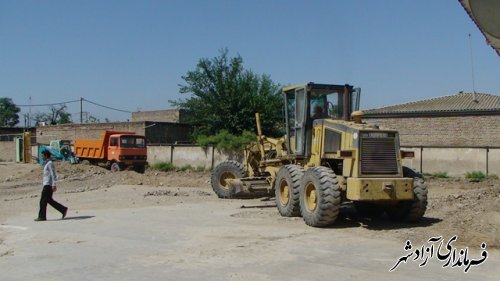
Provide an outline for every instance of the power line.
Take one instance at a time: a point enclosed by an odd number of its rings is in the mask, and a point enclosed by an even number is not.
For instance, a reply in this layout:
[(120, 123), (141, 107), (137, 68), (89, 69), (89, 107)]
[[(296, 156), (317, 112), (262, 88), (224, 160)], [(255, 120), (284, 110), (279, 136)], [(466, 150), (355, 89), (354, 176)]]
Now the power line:
[[(61, 102), (42, 104), (33, 104), (29, 105), (21, 104), (14, 104), (18, 107), (35, 107), (48, 106), (61, 105), (71, 103), (81, 102), (81, 100), (70, 100), (72, 101)], [(84, 98), (82, 98), (82, 100), (97, 106), (105, 108), (116, 111), (127, 113), (132, 113), (132, 111), (124, 110), (111, 107), (94, 102)]]
[(38, 104), (24, 105), (20, 105), (16, 104), (17, 107), (31, 107), (48, 106), (58, 105), (70, 103), (80, 102), (80, 100), (73, 100), (71, 101), (61, 102), (45, 104)]
[(91, 101), (84, 98), (81, 99), (83, 100), (90, 103), (95, 105), (98, 106), (112, 110), (119, 111), (119, 112), (132, 113), (132, 111), (123, 110), (107, 106), (96, 103)]

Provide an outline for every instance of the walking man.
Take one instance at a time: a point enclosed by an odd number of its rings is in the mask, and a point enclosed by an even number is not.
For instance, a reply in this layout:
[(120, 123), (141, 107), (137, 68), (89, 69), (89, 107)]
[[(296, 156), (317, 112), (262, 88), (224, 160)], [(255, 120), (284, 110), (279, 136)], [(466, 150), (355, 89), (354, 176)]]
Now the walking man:
[(46, 221), (46, 214), (47, 204), (49, 204), (54, 208), (58, 210), (62, 215), (62, 219), (64, 219), (68, 210), (68, 208), (57, 202), (52, 198), (53, 192), (57, 192), (56, 182), (57, 178), (55, 168), (53, 163), (50, 158), (51, 154), (48, 150), (44, 150), (41, 154), (43, 159), (45, 163), (43, 170), (43, 189), (41, 194), (40, 203), (40, 208), (38, 216), (35, 221)]

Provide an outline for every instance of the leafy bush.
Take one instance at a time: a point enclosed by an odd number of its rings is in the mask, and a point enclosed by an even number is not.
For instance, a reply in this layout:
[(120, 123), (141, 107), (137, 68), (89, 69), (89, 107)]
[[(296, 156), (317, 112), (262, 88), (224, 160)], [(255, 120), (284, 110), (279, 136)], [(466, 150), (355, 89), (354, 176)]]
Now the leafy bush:
[(175, 166), (171, 163), (167, 162), (160, 162), (153, 164), (151, 167), (152, 169), (161, 171), (165, 172), (175, 170)]
[(492, 179), (497, 180), (499, 179), (499, 176), (495, 174), (490, 174), (492, 175), (488, 175), (488, 179)]
[(479, 171), (471, 171), (473, 172), (468, 172), (465, 174), (465, 178), (469, 179), (469, 181), (474, 182), (480, 182), (486, 179), (486, 175), (483, 172)]
[(196, 172), (202, 172), (207, 171), (207, 168), (204, 166), (197, 166), (195, 169)]
[(184, 171), (193, 170), (193, 167), (192, 166), (188, 164), (189, 165), (180, 166), (182, 167), (178, 167), (174, 170), (179, 171)]
[(180, 167), (176, 166), (171, 163), (167, 162), (160, 162), (153, 164), (150, 169), (166, 172), (171, 171), (182, 171), (180, 172), (188, 171), (192, 171), (201, 172), (206, 171), (206, 170), (205, 166), (201, 166), (193, 167), (190, 165), (185, 165)]
[(449, 178), (449, 175), (448, 177), (447, 172), (437, 172), (433, 173), (430, 175), (436, 178)]
[(196, 143), (205, 149), (209, 145), (214, 145), (217, 149), (222, 150), (240, 150), (244, 148), (248, 144), (256, 140), (256, 135), (248, 131), (244, 131), (242, 135), (238, 136), (231, 134), (225, 130), (221, 130), (218, 134), (211, 136), (207, 136), (201, 135), (197, 137)]

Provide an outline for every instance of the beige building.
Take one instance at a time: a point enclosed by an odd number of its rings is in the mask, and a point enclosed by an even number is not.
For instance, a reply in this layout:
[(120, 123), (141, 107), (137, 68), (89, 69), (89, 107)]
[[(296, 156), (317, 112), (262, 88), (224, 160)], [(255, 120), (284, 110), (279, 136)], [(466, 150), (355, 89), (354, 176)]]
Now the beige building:
[(186, 123), (186, 111), (181, 109), (165, 109), (167, 110), (147, 111), (132, 112), (132, 122), (151, 121), (159, 122), (182, 123)]
[(500, 176), (500, 96), (481, 93), (463, 93), (458, 94), (374, 109), (364, 111), (364, 119), (366, 123), (376, 124), (381, 127), (395, 129), (400, 132), (401, 147), (413, 149), (416, 154), (416, 158), (410, 162), (411, 166), (423, 172), (447, 172), (454, 176), (463, 176), (466, 172), (481, 171), (487, 174), (495, 174)]
[(379, 126), (396, 129), (400, 132), (401, 144), (405, 146), (433, 146), (456, 147), (500, 147), (500, 96), (480, 93), (459, 93), (454, 95), (413, 102), (364, 111), (364, 118), (366, 122), (378, 124)]

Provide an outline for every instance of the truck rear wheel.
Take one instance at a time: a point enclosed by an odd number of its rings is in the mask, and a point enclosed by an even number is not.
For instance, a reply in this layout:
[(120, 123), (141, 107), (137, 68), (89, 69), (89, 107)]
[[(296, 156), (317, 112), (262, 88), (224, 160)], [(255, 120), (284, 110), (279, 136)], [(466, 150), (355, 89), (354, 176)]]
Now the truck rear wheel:
[(306, 224), (315, 227), (321, 227), (333, 224), (336, 220), (340, 211), (341, 197), (341, 191), (335, 173), (329, 168), (320, 166), (312, 168), (306, 171), (301, 181), (300, 198), (300, 204), (301, 214)]
[(387, 207), (386, 212), (390, 219), (397, 221), (415, 222), (419, 220), (424, 214), (426, 210), (427, 204), (427, 196), (428, 192), (427, 187), (421, 174), (407, 167), (403, 167), (403, 173), (404, 177), (410, 177), (414, 179), (413, 185), (414, 199), (409, 201), (402, 201), (393, 206)]
[(277, 207), (280, 214), (285, 217), (289, 217), (300, 216), (300, 202), (299, 198), (300, 192), (300, 180), (304, 173), (303, 167), (296, 165), (284, 165), (279, 171), (275, 183), (275, 198)]
[(246, 173), (242, 164), (236, 161), (232, 160), (227, 160), (217, 165), (213, 171), (211, 178), (211, 184), (212, 188), (219, 198), (230, 198), (231, 196), (230, 189), (226, 181), (228, 179), (233, 179), (240, 178), (244, 177)]
[(134, 165), (133, 167), (134, 171), (136, 171), (138, 173), (144, 173), (145, 171), (145, 165)]

